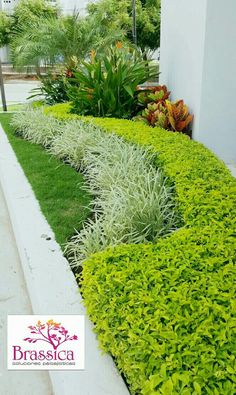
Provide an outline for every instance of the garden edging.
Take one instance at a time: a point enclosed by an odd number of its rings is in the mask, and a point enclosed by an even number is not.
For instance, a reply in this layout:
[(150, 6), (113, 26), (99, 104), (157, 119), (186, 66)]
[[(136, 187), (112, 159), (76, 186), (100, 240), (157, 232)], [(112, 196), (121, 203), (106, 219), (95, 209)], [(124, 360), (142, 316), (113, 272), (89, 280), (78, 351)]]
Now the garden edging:
[[(52, 231), (40, 210), (39, 205), (9, 142), (2, 128), (0, 126), (0, 179), (7, 203), (25, 278), (26, 283), (34, 314), (85, 314), (85, 312), (75, 279), (69, 267), (67, 260), (63, 257), (60, 247), (56, 242)], [(102, 355), (98, 348), (98, 344), (90, 322), (86, 317), (85, 348), (85, 370), (72, 372), (56, 371), (49, 371), (54, 395), (65, 395), (75, 393), (82, 395), (129, 395), (129, 393), (111, 358), (107, 355)], [(44, 293), (44, 289), (50, 290), (50, 301), (48, 301), (48, 292)]]

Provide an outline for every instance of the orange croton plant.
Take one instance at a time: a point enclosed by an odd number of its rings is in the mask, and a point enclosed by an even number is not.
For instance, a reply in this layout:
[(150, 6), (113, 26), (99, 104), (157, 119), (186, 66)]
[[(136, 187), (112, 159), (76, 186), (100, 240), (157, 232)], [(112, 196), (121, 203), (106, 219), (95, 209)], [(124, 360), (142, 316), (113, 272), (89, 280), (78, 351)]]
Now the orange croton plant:
[(169, 99), (170, 92), (165, 85), (160, 86), (149, 88), (142, 92), (138, 94), (139, 104), (141, 107), (148, 106), (134, 119), (143, 121), (151, 126), (158, 126), (170, 130), (180, 132), (187, 132), (189, 126), (193, 119), (193, 115), (189, 114), (189, 110), (187, 106), (182, 99), (172, 103)]
[(166, 99), (165, 103), (168, 113), (168, 119), (172, 129), (175, 131), (181, 131), (185, 130), (193, 119), (193, 115), (191, 115), (190, 116), (188, 107), (186, 104), (185, 105), (183, 100), (175, 101), (177, 102), (173, 103)]

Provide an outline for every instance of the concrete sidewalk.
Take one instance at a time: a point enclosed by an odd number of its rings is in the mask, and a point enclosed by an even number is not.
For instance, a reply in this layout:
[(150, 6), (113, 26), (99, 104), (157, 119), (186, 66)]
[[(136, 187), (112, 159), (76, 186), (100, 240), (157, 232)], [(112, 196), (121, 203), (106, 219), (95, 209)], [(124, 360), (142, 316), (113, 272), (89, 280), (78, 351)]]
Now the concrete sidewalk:
[(0, 184), (0, 391), (1, 395), (51, 395), (52, 393), (48, 372), (42, 371), (7, 371), (7, 355), (6, 351), (7, 335), (7, 314), (32, 314), (31, 304), (29, 299), (23, 274), (14, 236), (2, 189)]

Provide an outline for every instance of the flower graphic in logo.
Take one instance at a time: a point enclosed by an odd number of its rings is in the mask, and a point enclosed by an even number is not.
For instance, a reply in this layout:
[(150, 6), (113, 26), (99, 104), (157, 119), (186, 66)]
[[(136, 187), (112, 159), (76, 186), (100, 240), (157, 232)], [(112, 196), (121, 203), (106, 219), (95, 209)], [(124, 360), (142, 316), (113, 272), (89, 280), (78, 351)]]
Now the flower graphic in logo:
[(32, 331), (29, 333), (37, 335), (37, 337), (29, 337), (22, 339), (30, 343), (35, 343), (38, 341), (43, 341), (49, 343), (53, 348), (55, 351), (62, 344), (68, 341), (77, 340), (79, 338), (75, 335), (71, 336), (65, 328), (60, 324), (62, 323), (57, 323), (50, 319), (45, 324), (40, 322), (39, 320), (35, 326), (31, 326), (27, 327)]

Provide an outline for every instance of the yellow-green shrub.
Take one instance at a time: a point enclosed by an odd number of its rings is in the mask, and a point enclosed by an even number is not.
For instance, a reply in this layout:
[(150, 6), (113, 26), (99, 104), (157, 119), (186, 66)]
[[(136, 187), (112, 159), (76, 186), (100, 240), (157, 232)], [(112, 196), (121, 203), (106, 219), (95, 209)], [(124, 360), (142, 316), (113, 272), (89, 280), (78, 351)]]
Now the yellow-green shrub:
[(232, 247), (234, 243), (232, 232), (210, 227), (206, 227), (201, 230), (195, 228), (189, 229), (182, 229), (171, 236), (163, 239), (155, 245), (137, 245), (121, 246), (95, 255), (85, 263), (83, 274), (83, 294), (88, 314), (96, 325), (95, 329), (103, 349), (113, 355), (120, 370), (124, 373), (133, 394), (153, 395), (158, 394), (190, 395), (205, 394), (231, 395), (235, 393), (235, 323), (235, 292), (234, 281), (236, 269), (233, 263)]
[[(235, 276), (236, 238), (236, 182), (222, 162), (204, 146), (191, 140), (186, 136), (143, 125), (136, 122), (112, 119), (89, 118), (89, 120), (109, 132), (114, 132), (130, 141), (149, 146), (158, 153), (157, 162), (175, 185), (177, 202), (185, 227), (159, 241), (156, 245), (127, 245), (116, 247), (94, 255), (84, 264), (83, 277), (83, 293), (88, 313), (96, 325), (95, 329), (103, 349), (111, 353), (125, 376), (133, 394), (154, 395), (196, 395), (200, 394), (219, 395), (231, 395), (236, 393), (235, 357), (236, 353)], [(53, 107), (46, 111), (66, 120), (68, 105)]]

